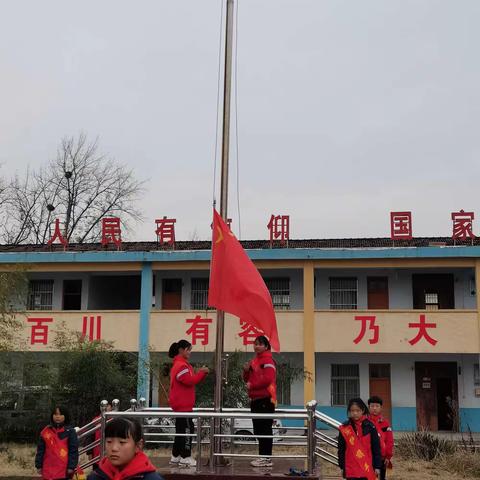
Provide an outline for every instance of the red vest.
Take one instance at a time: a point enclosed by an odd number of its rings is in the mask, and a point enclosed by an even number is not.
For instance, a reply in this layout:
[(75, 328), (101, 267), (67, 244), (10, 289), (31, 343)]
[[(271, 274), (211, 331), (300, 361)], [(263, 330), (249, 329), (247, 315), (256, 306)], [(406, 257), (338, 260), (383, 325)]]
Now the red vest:
[(63, 479), (67, 477), (68, 451), (68, 437), (61, 439), (59, 438), (58, 433), (65, 432), (64, 428), (56, 429), (50, 426), (46, 426), (40, 434), (45, 443), (45, 452), (42, 467), (42, 479), (49, 480)]
[(346, 443), (345, 458), (345, 474), (347, 478), (366, 478), (369, 480), (376, 480), (375, 470), (373, 464), (370, 435), (363, 435), (362, 426), (362, 421), (356, 425), (357, 431), (356, 433), (351, 424), (347, 425), (343, 425), (339, 427), (340, 432), (344, 438)]

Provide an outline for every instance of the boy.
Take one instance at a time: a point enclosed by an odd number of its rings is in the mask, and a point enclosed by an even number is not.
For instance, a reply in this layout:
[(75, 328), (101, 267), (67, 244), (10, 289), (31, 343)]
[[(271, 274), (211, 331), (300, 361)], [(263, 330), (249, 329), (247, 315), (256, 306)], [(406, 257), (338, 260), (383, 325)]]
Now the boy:
[(393, 447), (394, 443), (393, 436), (393, 432), (389, 421), (382, 415), (383, 401), (379, 396), (372, 396), (368, 401), (369, 413), (368, 418), (375, 426), (379, 435), (381, 448), (382, 460), (382, 464), (380, 480), (386, 480), (386, 468), (392, 468), (392, 464), (391, 459), (393, 455)]

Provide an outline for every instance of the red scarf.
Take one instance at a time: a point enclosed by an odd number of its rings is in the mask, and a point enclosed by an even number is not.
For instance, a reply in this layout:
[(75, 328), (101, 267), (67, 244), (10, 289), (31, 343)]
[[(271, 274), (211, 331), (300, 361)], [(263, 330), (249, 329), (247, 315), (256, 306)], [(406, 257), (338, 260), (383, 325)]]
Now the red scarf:
[(134, 458), (121, 470), (111, 464), (110, 460), (104, 456), (99, 465), (100, 468), (110, 480), (123, 480), (144, 473), (155, 472), (156, 469), (147, 456), (142, 452), (137, 452)]
[(369, 480), (376, 480), (376, 475), (371, 465), (366, 461), (367, 455), (362, 444), (359, 440), (363, 433), (362, 428), (362, 423), (365, 418), (364, 416), (357, 421), (353, 421), (356, 427), (357, 433), (353, 429), (352, 425), (341, 425), (339, 429), (346, 442), (348, 448), (352, 448), (354, 453), (355, 460), (359, 468), (365, 473), (365, 477)]

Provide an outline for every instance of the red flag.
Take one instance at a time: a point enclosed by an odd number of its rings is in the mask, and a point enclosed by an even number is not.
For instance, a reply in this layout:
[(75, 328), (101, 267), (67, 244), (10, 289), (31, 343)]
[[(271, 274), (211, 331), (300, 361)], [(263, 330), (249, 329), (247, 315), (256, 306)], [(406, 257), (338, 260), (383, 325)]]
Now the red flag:
[(260, 274), (236, 238), (216, 210), (214, 209), (211, 268), (208, 301), (209, 305), (234, 315), (263, 331), (268, 338), (274, 350), (280, 351), (276, 319), (270, 294)]

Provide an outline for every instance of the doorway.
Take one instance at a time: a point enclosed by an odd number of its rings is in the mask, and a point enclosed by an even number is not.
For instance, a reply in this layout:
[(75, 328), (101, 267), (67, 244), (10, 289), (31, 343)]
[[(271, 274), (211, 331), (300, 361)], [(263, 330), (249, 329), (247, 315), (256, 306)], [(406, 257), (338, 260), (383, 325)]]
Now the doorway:
[(427, 429), (433, 431), (457, 431), (459, 426), (458, 411), (458, 397), (457, 362), (415, 362), (416, 389), (417, 417), (417, 428)]
[(382, 276), (377, 276), (373, 277), (367, 277), (367, 301), (368, 309), (389, 309), (388, 279), (388, 277)]
[(162, 309), (167, 310), (181, 310), (182, 302), (182, 279), (163, 279), (162, 288)]
[(383, 402), (383, 409), (382, 407), (383, 416), (390, 420), (391, 420), (391, 387), (390, 368), (390, 364), (369, 364), (369, 387), (370, 397), (377, 396), (381, 398)]

